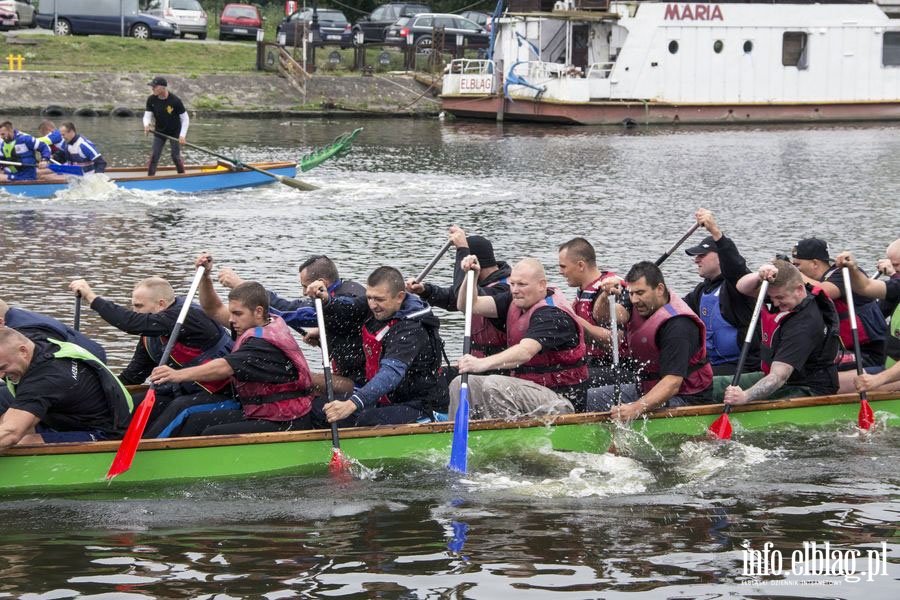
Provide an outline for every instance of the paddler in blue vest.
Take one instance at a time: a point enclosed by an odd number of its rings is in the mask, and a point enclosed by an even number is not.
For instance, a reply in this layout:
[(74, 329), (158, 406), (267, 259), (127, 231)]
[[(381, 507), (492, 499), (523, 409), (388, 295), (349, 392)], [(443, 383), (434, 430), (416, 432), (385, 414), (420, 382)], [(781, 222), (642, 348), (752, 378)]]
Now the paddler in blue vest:
[(331, 297), (324, 282), (316, 280), (307, 289), (307, 296), (322, 298), (326, 328), (331, 321), (338, 321), (360, 330), (365, 354), (365, 384), (355, 389), (349, 399), (325, 403), (323, 399), (317, 400), (313, 423), (321, 427), (337, 421), (341, 426), (370, 426), (388, 424), (401, 424), (434, 419), (434, 413), (446, 413), (448, 400), (447, 387), (438, 374), (443, 343), (439, 334), (439, 321), (428, 304), (415, 295), (406, 292), (404, 279), (397, 269), (386, 265), (374, 270), (367, 279), (366, 298)]
[[(733, 241), (722, 233), (713, 215), (709, 210), (701, 208), (695, 214), (697, 222), (711, 234), (696, 245), (685, 250), (686, 254), (692, 257), (697, 267), (697, 273), (704, 280), (683, 297), (684, 301), (702, 320), (706, 328), (706, 340), (707, 356), (715, 376), (723, 376), (722, 389), (729, 383), (736, 369), (746, 331), (752, 316), (755, 300), (737, 291), (737, 282), (751, 271)], [(757, 371), (759, 367), (759, 343), (754, 335), (744, 367), (748, 371)]]
[[(448, 230), (449, 240), (456, 250), (453, 285), (446, 287), (439, 286), (431, 283), (417, 283), (414, 278), (407, 279), (406, 286), (407, 291), (418, 295), (432, 306), (452, 312), (457, 311), (458, 291), (466, 275), (461, 266), (462, 260), (467, 256), (472, 255), (477, 256), (481, 268), (478, 281), (479, 295), (494, 296), (507, 292), (509, 288), (508, 278), (511, 273), (511, 267), (505, 262), (496, 260), (492, 243), (487, 238), (477, 235), (467, 236), (463, 229), (455, 225)], [(478, 357), (489, 356), (506, 350), (505, 319), (491, 319), (475, 315), (472, 322), (471, 345), (471, 355)]]
[[(707, 359), (705, 324), (678, 295), (668, 289), (658, 265), (645, 261), (634, 264), (625, 277), (627, 288), (624, 324), (628, 351), (640, 378), (640, 384), (611, 385), (588, 390), (587, 411), (610, 411), (613, 418), (628, 422), (647, 412), (663, 407), (674, 407), (712, 403), (712, 369)], [(609, 292), (618, 293), (618, 284), (613, 279), (605, 284)], [(619, 391), (621, 405), (617, 405), (616, 391)]]
[(79, 346), (66, 341), (50, 337), (32, 340), (12, 328), (2, 327), (0, 331), (0, 376), (13, 396), (10, 406), (0, 417), (0, 450), (22, 443), (84, 442), (121, 437), (128, 425), (133, 408), (132, 400), (126, 389), (100, 360)]
[(77, 132), (75, 125), (71, 121), (61, 124), (59, 130), (63, 138), (60, 147), (63, 159), (62, 163), (81, 167), (84, 173), (103, 173), (107, 165), (105, 160), (92, 142)]
[(748, 401), (834, 394), (839, 387), (835, 361), (839, 346), (837, 314), (833, 304), (822, 289), (806, 284), (799, 270), (788, 261), (778, 259), (769, 264), (762, 265), (757, 272), (746, 275), (738, 283), (739, 291), (756, 299), (762, 280), (770, 281), (767, 294), (770, 305), (763, 306), (760, 316), (760, 355), (762, 372), (742, 375), (738, 385), (725, 388), (724, 401), (729, 404), (742, 404)]
[[(131, 294), (131, 310), (96, 294), (84, 279), (75, 280), (68, 286), (71, 291), (82, 295), (83, 300), (109, 324), (128, 334), (140, 336), (131, 360), (120, 376), (125, 385), (136, 385), (144, 383), (161, 358), (184, 301), (182, 297), (177, 298), (170, 283), (161, 277), (150, 277), (137, 282)], [(158, 437), (169, 427), (177, 414), (190, 406), (196, 411), (220, 408), (221, 396), (232, 396), (227, 376), (208, 380), (184, 381), (174, 385), (158, 387), (154, 406), (144, 437)], [(170, 355), (169, 364), (178, 367), (198, 365), (228, 354), (233, 344), (227, 331), (207, 316), (199, 306), (190, 306), (177, 342)], [(172, 409), (177, 398), (178, 410)]]
[[(860, 270), (857, 262), (852, 253), (844, 252), (836, 256), (836, 266), (840, 268), (847, 267), (850, 272), (851, 285), (853, 294), (881, 300), (894, 307), (889, 322), (888, 335), (885, 346), (885, 365), (865, 368), (862, 375), (857, 376), (855, 371), (840, 373), (841, 393), (852, 391), (868, 391), (877, 389), (883, 391), (900, 391), (900, 278), (892, 278), (885, 281), (870, 279)], [(891, 256), (891, 246), (887, 253)], [(900, 245), (897, 240), (893, 245)]]
[[(65, 159), (60, 147), (63, 141), (63, 137), (59, 130), (53, 121), (46, 120), (41, 122), (38, 128), (38, 134), (37, 139), (47, 144), (51, 152), (51, 159), (57, 162), (62, 163)], [(57, 174), (48, 168), (40, 168), (38, 171), (38, 178), (53, 177)]]
[[(326, 323), (328, 344), (334, 373), (353, 380), (360, 387), (365, 384), (365, 357), (359, 328), (343, 322), (329, 319)], [(302, 262), (299, 267), (299, 284), (304, 292), (315, 281), (325, 282), (330, 298), (365, 298), (365, 288), (357, 282), (341, 278), (334, 262), (325, 255), (313, 255)], [(318, 324), (313, 300), (307, 297), (291, 300), (280, 296), (269, 288), (270, 313), (282, 317), (287, 325), (302, 335), (304, 342), (318, 347)], [(232, 289), (244, 281), (232, 268), (219, 268), (218, 281), (227, 288)]]
[[(47, 168), (51, 157), (50, 146), (29, 135), (16, 130), (10, 121), (5, 121), (0, 124), (0, 161), (19, 163), (23, 166), (8, 165), (0, 163), (0, 182), (31, 181), (37, 179), (37, 168)], [(36, 159), (35, 154), (40, 155), (40, 160)]]
[[(512, 418), (532, 415), (568, 413), (583, 406), (588, 378), (584, 333), (569, 302), (558, 289), (548, 287), (545, 271), (541, 263), (533, 258), (526, 258), (514, 265), (509, 278), (510, 291), (494, 296), (477, 295), (477, 290), (469, 290), (465, 282), (459, 287), (458, 306), (463, 311), (469, 294), (473, 294), (473, 313), (488, 318), (506, 320), (507, 348), (499, 353), (483, 357), (466, 354), (459, 359), (459, 372), (473, 374), (468, 377), (470, 411), (472, 418)], [(449, 414), (454, 415), (458, 405), (461, 380), (458, 376), (450, 385), (451, 404)], [(470, 255), (463, 260), (461, 269), (478, 273), (480, 265), (476, 256)], [(507, 374), (476, 375), (484, 372), (503, 372)]]

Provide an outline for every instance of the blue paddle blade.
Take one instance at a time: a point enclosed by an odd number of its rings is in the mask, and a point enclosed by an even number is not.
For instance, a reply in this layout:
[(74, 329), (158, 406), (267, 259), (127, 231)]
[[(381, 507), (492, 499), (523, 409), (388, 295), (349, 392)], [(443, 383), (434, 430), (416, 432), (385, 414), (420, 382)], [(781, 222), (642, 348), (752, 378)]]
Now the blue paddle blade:
[(454, 422), (454, 430), (451, 449), (450, 461), (448, 467), (452, 470), (462, 473), (465, 473), (467, 469), (467, 451), (469, 416), (468, 391), (468, 385), (462, 385), (460, 389), (460, 399)]
[(55, 173), (59, 174), (70, 175), (83, 176), (84, 172), (82, 167), (75, 165), (64, 165), (50, 164), (49, 169)]

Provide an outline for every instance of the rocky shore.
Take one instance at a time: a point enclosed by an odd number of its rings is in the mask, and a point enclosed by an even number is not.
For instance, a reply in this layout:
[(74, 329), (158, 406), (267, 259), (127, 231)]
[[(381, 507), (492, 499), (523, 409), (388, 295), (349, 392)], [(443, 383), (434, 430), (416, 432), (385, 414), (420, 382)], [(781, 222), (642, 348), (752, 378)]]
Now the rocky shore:
[(165, 73), (130, 73), (3, 71), (0, 75), (0, 115), (43, 115), (55, 117), (74, 115), (91, 116), (112, 114), (123, 116), (142, 114), (149, 91), (147, 83), (154, 74), (168, 78), (169, 89), (181, 98), (191, 113), (204, 116), (223, 115), (238, 117), (329, 117), (338, 115), (360, 117), (400, 117), (433, 116), (440, 112), (438, 84), (430, 87), (405, 74), (377, 74), (370, 76), (316, 76), (307, 82), (305, 96), (285, 79), (270, 73), (193, 75), (187, 77)]

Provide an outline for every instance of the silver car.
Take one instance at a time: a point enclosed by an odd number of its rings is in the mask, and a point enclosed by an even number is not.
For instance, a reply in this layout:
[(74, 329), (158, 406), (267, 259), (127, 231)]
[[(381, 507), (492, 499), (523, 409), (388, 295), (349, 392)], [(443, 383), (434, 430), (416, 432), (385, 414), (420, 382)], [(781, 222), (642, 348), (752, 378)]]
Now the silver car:
[(35, 13), (34, 0), (0, 0), (0, 9), (4, 9), (18, 15), (18, 27), (35, 27)]
[(167, 20), (177, 24), (183, 38), (187, 34), (193, 34), (202, 40), (207, 38), (207, 16), (198, 0), (151, 0), (144, 12)]

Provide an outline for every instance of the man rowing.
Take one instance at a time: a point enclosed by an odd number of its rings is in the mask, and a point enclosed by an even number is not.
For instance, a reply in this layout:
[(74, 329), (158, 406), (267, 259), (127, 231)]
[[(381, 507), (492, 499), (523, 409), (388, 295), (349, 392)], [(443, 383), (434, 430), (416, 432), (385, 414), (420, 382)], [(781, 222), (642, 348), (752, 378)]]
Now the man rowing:
[[(47, 144), (27, 134), (16, 130), (10, 121), (5, 121), (0, 124), (0, 182), (30, 181), (37, 180), (37, 168), (46, 168), (49, 163), (51, 156), (50, 148)], [(40, 155), (39, 160), (34, 156)]]
[[(139, 281), (131, 292), (131, 310), (98, 295), (83, 278), (69, 284), (71, 292), (80, 293), (85, 302), (108, 323), (127, 334), (140, 336), (130, 362), (120, 376), (125, 385), (143, 384), (160, 361), (185, 299), (176, 295), (170, 283), (161, 277), (150, 277)], [(211, 410), (219, 407), (222, 395), (231, 396), (228, 376), (209, 379), (184, 380), (172, 385), (157, 387), (156, 400), (145, 436), (154, 437), (172, 432), (169, 427), (181, 412), (191, 406), (194, 411)], [(228, 354), (232, 346), (230, 336), (222, 327), (206, 315), (200, 307), (191, 305), (188, 311), (177, 342), (173, 348), (168, 363), (172, 367), (187, 367), (199, 365)]]
[(4, 378), (12, 397), (10, 405), (0, 418), (0, 450), (21, 443), (83, 442), (121, 437), (128, 425), (133, 407), (130, 395), (120, 382), (99, 359), (77, 345), (51, 337), (31, 339), (9, 327), (0, 327), (0, 377)]
[[(612, 341), (609, 325), (609, 314), (608, 293), (603, 287), (603, 282), (608, 279), (621, 279), (612, 271), (599, 271), (594, 247), (585, 238), (576, 237), (562, 244), (558, 250), (558, 271), (566, 280), (569, 286), (576, 288), (573, 310), (577, 321), (585, 331), (586, 353), (591, 387), (597, 387), (628, 378), (627, 369), (620, 364), (620, 369), (617, 373), (613, 368)], [(619, 342), (624, 344), (624, 337), (620, 331)]]
[(307, 289), (307, 296), (321, 298), (327, 327), (330, 320), (344, 322), (360, 331), (365, 352), (365, 385), (355, 390), (349, 399), (325, 403), (324, 398), (317, 401), (314, 423), (320, 427), (337, 421), (341, 426), (367, 426), (412, 423), (423, 419), (434, 420), (434, 413), (446, 413), (448, 401), (447, 386), (438, 374), (443, 346), (439, 333), (439, 321), (428, 304), (414, 294), (406, 293), (402, 274), (394, 267), (383, 266), (374, 270), (367, 279), (366, 298), (330, 297), (325, 282), (313, 281)]
[[(678, 295), (668, 289), (658, 265), (645, 261), (634, 264), (626, 275), (627, 293), (624, 323), (628, 350), (640, 376), (640, 384), (609, 385), (589, 390), (587, 409), (591, 411), (611, 411), (612, 418), (629, 421), (658, 408), (712, 403), (712, 369), (707, 359), (705, 324)], [(611, 290), (615, 290), (617, 283), (612, 281), (607, 284)]]
[[(327, 318), (326, 325), (328, 344), (335, 374), (351, 379), (359, 386), (365, 385), (365, 359), (360, 328), (344, 321)], [(303, 292), (315, 281), (322, 281), (326, 286), (330, 298), (365, 298), (365, 288), (357, 282), (342, 279), (334, 262), (326, 255), (313, 255), (299, 265), (299, 283)], [(270, 312), (282, 317), (287, 325), (301, 333), (305, 342), (318, 345), (317, 319), (313, 300), (306, 297), (293, 300), (285, 299), (269, 288)], [(244, 282), (233, 269), (220, 268), (218, 279), (226, 288), (232, 289)]]
[[(429, 304), (451, 312), (457, 311), (458, 291), (463, 282), (465, 275), (461, 267), (462, 260), (467, 256), (473, 255), (477, 257), (481, 268), (478, 277), (478, 295), (495, 296), (509, 291), (508, 277), (512, 271), (506, 262), (496, 260), (492, 244), (486, 237), (474, 235), (468, 237), (463, 229), (455, 225), (450, 227), (448, 235), (451, 243), (456, 249), (453, 284), (447, 288), (428, 283), (418, 283), (412, 277), (406, 281), (406, 291), (418, 294)], [(506, 349), (505, 319), (490, 319), (475, 314), (472, 321), (471, 352), (475, 357), (490, 356)]]
[[(570, 413), (577, 407), (583, 407), (588, 378), (584, 332), (569, 302), (559, 290), (548, 287), (544, 267), (534, 258), (525, 258), (513, 267), (509, 279), (510, 290), (495, 296), (482, 296), (463, 283), (459, 289), (458, 306), (464, 311), (468, 294), (472, 294), (473, 314), (506, 321), (507, 349), (490, 356), (478, 357), (468, 354), (459, 359), (459, 373), (472, 373), (468, 378), (471, 418), (510, 418), (542, 414)], [(455, 414), (459, 399), (460, 377), (452, 381), (450, 392), (451, 401), (449, 414)], [(473, 255), (465, 258), (461, 265), (464, 272), (473, 271), (478, 274), (480, 267), (477, 257)], [(508, 372), (509, 374), (476, 375), (492, 371)]]
[[(696, 221), (707, 230), (710, 234), (699, 244), (684, 251), (695, 260), (698, 275), (704, 280), (682, 299), (702, 320), (706, 328), (706, 346), (708, 359), (712, 367), (714, 376), (733, 375), (736, 369), (743, 341), (753, 313), (754, 300), (738, 291), (736, 285), (741, 278), (750, 272), (745, 261), (732, 240), (722, 233), (713, 215), (709, 210), (701, 208), (695, 214)], [(746, 370), (755, 371), (759, 369), (759, 348), (758, 341), (754, 335), (745, 363)]]
[(769, 281), (768, 296), (771, 306), (763, 306), (760, 316), (761, 343), (760, 348), (762, 372), (742, 375), (738, 386), (727, 386), (724, 395), (725, 403), (735, 405), (757, 400), (833, 394), (838, 390), (837, 368), (835, 362), (840, 342), (838, 335), (838, 318), (833, 304), (822, 289), (806, 284), (800, 271), (788, 261), (778, 259), (769, 264), (762, 265), (757, 272), (746, 275), (738, 283), (738, 291), (755, 298), (763, 280)]
[(101, 173), (105, 171), (107, 164), (105, 160), (92, 142), (78, 133), (73, 122), (66, 122), (60, 125), (59, 131), (63, 138), (60, 147), (64, 163), (81, 167), (84, 173), (94, 172)]
[[(806, 283), (821, 288), (833, 302), (840, 320), (840, 338), (843, 348), (840, 358), (839, 370), (851, 370), (855, 368), (852, 331), (843, 280), (840, 270), (831, 263), (827, 243), (819, 238), (807, 238), (799, 241), (792, 251), (792, 263), (798, 268)], [(887, 334), (886, 324), (877, 302), (864, 296), (854, 295), (853, 299), (855, 307), (857, 324), (863, 367), (880, 366), (884, 361), (884, 345)]]
[[(900, 279), (900, 239), (896, 239), (887, 247), (884, 258), (878, 260), (876, 269), (882, 274), (893, 280)], [(883, 316), (887, 319), (891, 318), (897, 306), (900, 306), (900, 300), (896, 300), (892, 302), (883, 298), (880, 302)]]
[[(189, 415), (177, 434), (183, 436), (253, 433), (309, 429), (311, 425), (310, 411), (315, 390), (315, 383), (306, 360), (283, 319), (269, 313), (268, 292), (257, 282), (244, 282), (230, 291), (226, 307), (214, 289), (210, 273), (213, 262), (211, 256), (204, 254), (197, 259), (195, 265), (206, 267), (199, 289), (200, 303), (207, 315), (220, 324), (230, 326), (236, 338), (231, 352), (227, 355), (196, 366), (178, 369), (163, 365), (154, 369), (150, 378), (155, 385), (197, 380), (231, 379), (240, 406)], [(336, 385), (344, 385), (348, 381), (335, 377)]]

